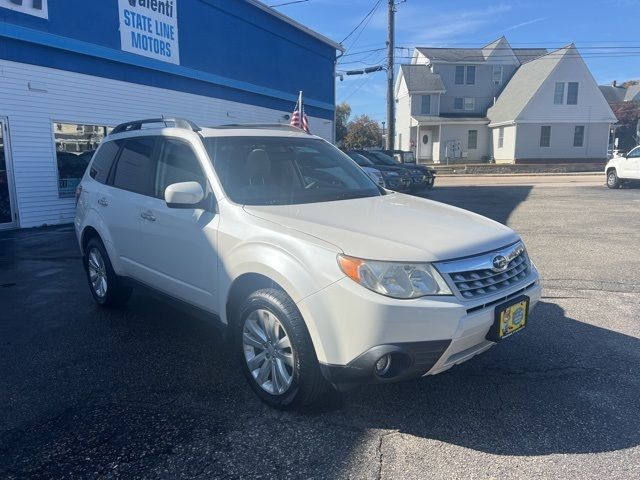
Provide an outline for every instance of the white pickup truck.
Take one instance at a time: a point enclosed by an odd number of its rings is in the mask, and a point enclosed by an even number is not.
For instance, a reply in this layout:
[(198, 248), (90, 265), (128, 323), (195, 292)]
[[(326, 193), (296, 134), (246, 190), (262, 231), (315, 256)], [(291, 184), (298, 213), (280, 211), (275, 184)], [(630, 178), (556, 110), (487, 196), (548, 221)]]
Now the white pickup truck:
[(640, 146), (637, 146), (625, 155), (616, 154), (606, 165), (605, 170), (607, 181), (607, 186), (612, 189), (619, 188), (626, 180), (640, 180)]

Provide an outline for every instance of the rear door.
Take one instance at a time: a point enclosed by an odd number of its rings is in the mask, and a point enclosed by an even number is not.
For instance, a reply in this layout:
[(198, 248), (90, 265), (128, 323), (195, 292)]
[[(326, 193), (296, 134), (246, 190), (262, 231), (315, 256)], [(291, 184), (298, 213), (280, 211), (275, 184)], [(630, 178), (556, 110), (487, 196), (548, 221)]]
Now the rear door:
[(140, 257), (145, 248), (152, 248), (152, 245), (142, 245), (139, 238), (140, 232), (142, 205), (146, 197), (153, 194), (153, 182), (155, 167), (153, 156), (157, 138), (153, 136), (143, 136), (115, 141), (121, 149), (116, 162), (111, 170), (108, 182), (103, 187), (97, 197), (97, 207), (106, 227), (109, 231), (113, 248), (126, 275), (139, 279), (142, 275)]
[(200, 183), (206, 195), (212, 195), (197, 153), (189, 142), (182, 139), (167, 137), (160, 137), (156, 153), (157, 166), (154, 178), (154, 195), (145, 198), (142, 211), (141, 234), (138, 242), (146, 247), (141, 252), (141, 262), (143, 266), (146, 283), (179, 299), (213, 312), (218, 312), (217, 297), (217, 271), (218, 267), (217, 244), (217, 234), (219, 217), (216, 213), (199, 208), (176, 209), (168, 207), (164, 199), (164, 192), (170, 184), (194, 181)]

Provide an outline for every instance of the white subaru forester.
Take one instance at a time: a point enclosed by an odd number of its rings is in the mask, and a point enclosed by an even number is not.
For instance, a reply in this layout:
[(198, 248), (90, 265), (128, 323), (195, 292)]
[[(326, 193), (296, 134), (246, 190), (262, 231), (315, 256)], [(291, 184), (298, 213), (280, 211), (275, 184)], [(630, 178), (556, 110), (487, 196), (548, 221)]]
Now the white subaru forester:
[(262, 400), (275, 407), (290, 408), (315, 401), (327, 387), (367, 382), (387, 382), (439, 373), (470, 358), (526, 326), (531, 309), (541, 297), (538, 275), (519, 236), (507, 227), (476, 214), (436, 202), (383, 190), (344, 153), (324, 140), (284, 125), (240, 125), (201, 129), (185, 119), (149, 119), (118, 125), (97, 150), (78, 189), (75, 225), (91, 292), (101, 306), (121, 305), (129, 299), (134, 284), (143, 284), (183, 301), (228, 327), (226, 331), (251, 387)]

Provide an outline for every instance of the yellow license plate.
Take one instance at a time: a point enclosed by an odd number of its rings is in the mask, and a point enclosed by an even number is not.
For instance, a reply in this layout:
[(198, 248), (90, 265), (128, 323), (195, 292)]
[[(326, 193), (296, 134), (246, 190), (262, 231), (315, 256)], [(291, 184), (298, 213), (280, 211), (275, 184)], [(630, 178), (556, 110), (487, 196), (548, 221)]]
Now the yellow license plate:
[(497, 318), (498, 336), (500, 339), (505, 338), (522, 329), (526, 326), (528, 312), (529, 298), (523, 298), (523, 299), (512, 304), (497, 311)]

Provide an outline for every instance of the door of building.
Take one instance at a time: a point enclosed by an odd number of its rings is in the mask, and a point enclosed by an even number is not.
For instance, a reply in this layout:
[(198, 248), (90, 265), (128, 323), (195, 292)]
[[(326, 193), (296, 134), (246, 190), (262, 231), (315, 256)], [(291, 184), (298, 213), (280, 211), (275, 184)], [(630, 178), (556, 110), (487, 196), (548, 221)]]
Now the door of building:
[(16, 226), (16, 217), (14, 207), (14, 190), (11, 159), (11, 151), (9, 142), (8, 127), (7, 119), (4, 117), (0, 117), (0, 229), (12, 228)]
[(419, 144), (418, 148), (419, 150), (419, 158), (426, 160), (431, 160), (433, 156), (433, 133), (431, 129), (419, 129), (419, 136), (418, 140)]

